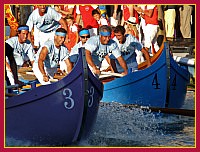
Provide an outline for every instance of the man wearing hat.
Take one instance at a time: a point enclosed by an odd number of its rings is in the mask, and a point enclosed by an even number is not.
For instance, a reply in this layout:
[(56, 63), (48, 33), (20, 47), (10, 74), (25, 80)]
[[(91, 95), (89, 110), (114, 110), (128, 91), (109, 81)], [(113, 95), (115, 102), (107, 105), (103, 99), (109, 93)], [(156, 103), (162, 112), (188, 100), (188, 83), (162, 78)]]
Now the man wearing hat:
[(128, 72), (126, 63), (121, 55), (121, 53), (118, 47), (116, 42), (111, 39), (111, 31), (112, 31), (111, 27), (107, 26), (108, 25), (104, 25), (99, 28), (99, 34), (101, 35), (91, 37), (86, 43), (85, 45), (86, 53), (86, 59), (90, 67), (92, 72), (96, 75), (98, 75), (100, 74), (100, 70), (103, 59), (105, 58), (110, 65), (112, 66), (111, 64), (109, 55), (113, 55), (115, 59), (116, 58), (123, 69), (124, 70), (122, 74), (126, 75)]
[(60, 28), (56, 30), (53, 42), (52, 40), (46, 41), (42, 47), (37, 52), (35, 61), (33, 65), (33, 71), (35, 75), (38, 79), (41, 84), (44, 85), (50, 84), (49, 78), (53, 78), (55, 73), (57, 72), (57, 68), (59, 61), (63, 61), (65, 62), (67, 67), (68, 73), (72, 70), (72, 65), (69, 59), (69, 52), (68, 50), (63, 44), (65, 40), (67, 32), (65, 29), (61, 28)]
[(88, 29), (84, 28), (82, 28), (79, 33), (80, 41), (80, 42), (75, 45), (71, 50), (70, 55), (70, 60), (72, 63), (76, 63), (78, 58), (79, 50), (79, 48), (84, 47), (86, 42), (90, 37), (90, 34)]
[[(29, 66), (29, 61), (31, 62), (31, 66), (32, 65), (34, 61), (34, 57), (35, 53), (31, 43), (27, 38), (28, 38), (29, 28), (27, 25), (20, 25), (18, 28), (18, 35), (10, 38), (5, 42), (6, 44), (6, 50), (4, 51), (8, 52), (13, 51), (13, 55), (16, 62), (17, 68), (23, 67), (26, 66), (26, 67)], [(7, 75), (10, 81), (11, 85), (17, 84), (16, 83), (16, 77), (14, 80), (13, 74), (15, 75), (11, 69), (9, 60), (7, 58), (6, 65)]]

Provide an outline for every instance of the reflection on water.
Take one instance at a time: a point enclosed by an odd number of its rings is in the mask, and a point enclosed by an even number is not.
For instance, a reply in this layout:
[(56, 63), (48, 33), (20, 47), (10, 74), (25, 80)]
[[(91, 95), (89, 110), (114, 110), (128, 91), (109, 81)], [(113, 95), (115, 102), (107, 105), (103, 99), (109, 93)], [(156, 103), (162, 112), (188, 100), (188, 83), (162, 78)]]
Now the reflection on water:
[[(196, 120), (192, 117), (181, 116), (175, 115), (160, 115), (146, 111), (142, 111), (141, 109), (137, 108), (127, 108), (123, 107), (118, 103), (111, 103), (106, 105), (100, 104), (99, 110), (96, 123), (89, 137), (72, 146), (93, 146), (97, 147), (114, 146), (124, 147), (122, 146), (139, 147), (159, 146), (166, 147), (195, 147), (195, 135), (194, 137), (195, 129), (194, 124)], [(26, 141), (20, 141), (13, 139), (7, 137), (6, 142), (6, 146), (33, 146), (36, 144)], [(188, 109), (194, 109), (194, 92), (187, 92), (187, 96), (183, 108)]]

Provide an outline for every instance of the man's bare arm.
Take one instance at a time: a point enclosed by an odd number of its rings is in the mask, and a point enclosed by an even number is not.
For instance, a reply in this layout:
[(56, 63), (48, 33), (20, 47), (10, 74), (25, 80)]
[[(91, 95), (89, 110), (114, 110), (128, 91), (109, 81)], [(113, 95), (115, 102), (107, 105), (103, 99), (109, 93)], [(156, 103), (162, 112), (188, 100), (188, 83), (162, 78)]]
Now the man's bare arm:
[(123, 68), (124, 72), (122, 74), (126, 75), (127, 73), (128, 75), (128, 70), (127, 65), (125, 61), (122, 56), (121, 56), (117, 58), (118, 61), (122, 68)]
[(99, 75), (100, 74), (100, 70), (97, 68), (92, 59), (91, 52), (89, 50), (85, 50), (86, 56), (86, 60), (88, 64), (92, 67), (94, 73)]
[(45, 60), (48, 53), (48, 49), (45, 47), (43, 47), (39, 55), (38, 64), (39, 69), (43, 76), (43, 80), (46, 82), (49, 80), (47, 74), (45, 73), (44, 66), (44, 60)]

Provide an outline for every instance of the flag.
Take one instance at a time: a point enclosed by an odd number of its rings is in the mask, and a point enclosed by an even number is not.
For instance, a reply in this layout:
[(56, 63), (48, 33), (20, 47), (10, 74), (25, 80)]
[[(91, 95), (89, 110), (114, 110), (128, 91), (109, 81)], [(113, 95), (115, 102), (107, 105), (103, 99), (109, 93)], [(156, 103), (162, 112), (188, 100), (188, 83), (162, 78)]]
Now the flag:
[(5, 16), (7, 19), (9, 25), (11, 29), (16, 30), (17, 30), (17, 29), (19, 25), (15, 17), (13, 16), (10, 5), (5, 5)]

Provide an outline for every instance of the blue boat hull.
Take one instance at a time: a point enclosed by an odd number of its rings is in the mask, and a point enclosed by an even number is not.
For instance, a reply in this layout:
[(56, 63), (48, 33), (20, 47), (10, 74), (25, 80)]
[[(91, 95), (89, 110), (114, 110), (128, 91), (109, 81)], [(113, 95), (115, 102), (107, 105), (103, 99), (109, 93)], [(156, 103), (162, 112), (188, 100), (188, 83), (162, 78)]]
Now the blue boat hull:
[(42, 146), (57, 146), (68, 145), (74, 142), (85, 136), (87, 136), (91, 129), (91, 128), (95, 121), (97, 115), (99, 102), (103, 95), (103, 84), (92, 75), (91, 75), (88, 67), (84, 58), (81, 52), (80, 57), (78, 62), (70, 74), (59, 81), (55, 83), (45, 86), (41, 86), (15, 97), (8, 98), (6, 101), (5, 120), (5, 132), (7, 138), (13, 138), (17, 140), (25, 141), (29, 141), (35, 145)]
[(163, 107), (175, 108), (179, 108), (183, 105), (186, 93), (187, 84), (189, 80), (189, 73), (185, 70), (178, 66), (169, 53), (169, 49), (166, 44), (165, 47), (162, 52), (162, 53), (156, 62), (146, 69), (137, 71), (129, 74), (121, 78), (118, 78), (110, 82), (104, 84), (104, 92), (102, 100), (104, 102), (118, 102), (124, 104), (135, 104), (145, 106), (158, 107), (165, 108)]
[(189, 83), (190, 79), (190, 75), (189, 71), (185, 69), (178, 65), (171, 55), (170, 56), (170, 84), (169, 99), (167, 99), (167, 103), (166, 106), (170, 108), (181, 108), (184, 103), (185, 98), (187, 91), (187, 86)]

